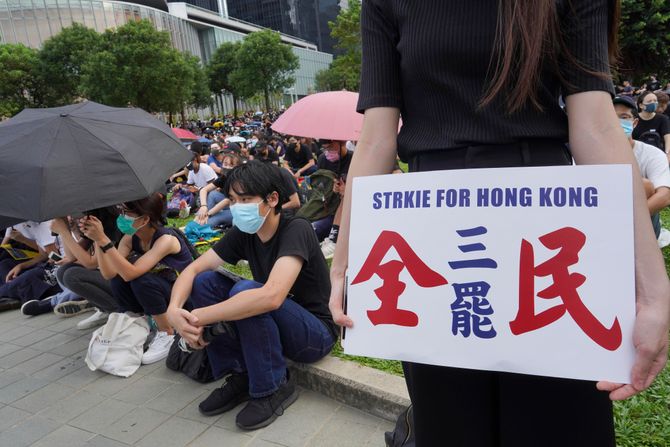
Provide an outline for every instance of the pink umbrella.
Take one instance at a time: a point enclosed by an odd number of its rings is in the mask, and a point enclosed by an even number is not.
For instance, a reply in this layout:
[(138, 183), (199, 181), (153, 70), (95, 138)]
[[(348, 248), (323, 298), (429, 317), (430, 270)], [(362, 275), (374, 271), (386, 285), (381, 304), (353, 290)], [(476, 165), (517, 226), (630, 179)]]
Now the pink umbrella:
[(177, 138), (184, 140), (197, 140), (199, 137), (193, 133), (185, 129), (179, 128), (171, 128), (172, 132), (174, 133)]
[(302, 98), (286, 110), (272, 125), (273, 130), (285, 134), (297, 136), (344, 141), (348, 140), (357, 141), (360, 137), (363, 119), (363, 115), (356, 112), (356, 106), (358, 99), (358, 93), (343, 91), (332, 91), (313, 94)]

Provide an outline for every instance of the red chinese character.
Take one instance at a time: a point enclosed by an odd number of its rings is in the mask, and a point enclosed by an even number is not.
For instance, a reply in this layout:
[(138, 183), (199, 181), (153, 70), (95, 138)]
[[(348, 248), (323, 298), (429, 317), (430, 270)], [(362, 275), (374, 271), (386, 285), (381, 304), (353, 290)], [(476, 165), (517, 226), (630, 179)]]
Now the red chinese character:
[[(382, 286), (374, 290), (381, 303), (380, 309), (367, 312), (369, 319), (374, 325), (383, 324), (391, 324), (412, 327), (418, 325), (418, 316), (413, 312), (398, 308), (398, 299), (407, 286), (399, 278), (401, 271), (406, 268), (416, 284), (422, 287), (433, 287), (448, 284), (447, 280), (439, 274), (428, 267), (416, 254), (405, 240), (398, 233), (391, 231), (383, 231), (378, 237), (360, 271), (353, 280), (352, 285), (367, 281), (376, 273), (383, 281)], [(381, 263), (385, 256), (392, 247), (396, 250), (401, 260), (395, 260), (382, 264)]]
[[(578, 253), (585, 244), (586, 236), (576, 228), (566, 227), (538, 238), (547, 249), (560, 250), (556, 255), (538, 266), (534, 266), (534, 248), (528, 241), (522, 239), (520, 255), (519, 302), (518, 314), (509, 325), (513, 334), (518, 335), (539, 329), (556, 321), (567, 311), (583, 332), (599, 345), (608, 350), (614, 351), (621, 345), (622, 339), (621, 329), (617, 317), (611, 328), (607, 328), (587, 309), (576, 290), (585, 282), (586, 278), (583, 274), (569, 272), (568, 267), (577, 263), (579, 259)], [(564, 303), (535, 314), (535, 276), (544, 277), (552, 275), (553, 284), (538, 293), (537, 297), (544, 299), (560, 298)]]

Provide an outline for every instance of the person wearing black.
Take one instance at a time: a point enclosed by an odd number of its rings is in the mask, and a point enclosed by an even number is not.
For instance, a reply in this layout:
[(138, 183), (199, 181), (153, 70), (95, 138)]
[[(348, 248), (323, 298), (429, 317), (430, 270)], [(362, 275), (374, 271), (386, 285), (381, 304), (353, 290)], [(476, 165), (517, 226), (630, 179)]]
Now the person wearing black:
[[(413, 171), (572, 164), (571, 155), (578, 164), (633, 164), (635, 265), (638, 290), (634, 339), (637, 355), (630, 384), (582, 381), (404, 363), (405, 376), (413, 405), (416, 446), (528, 446), (615, 447), (615, 440), (611, 400), (626, 399), (648, 388), (667, 361), (670, 302), (670, 284), (651, 226), (642, 183), (632, 154), (613, 108), (609, 58), (615, 54), (620, 3), (613, 0), (529, 0), (452, 2), (439, 0), (408, 2), (401, 0), (363, 0), (361, 13), (362, 71), (358, 110), (365, 113), (362, 131), (348, 175), (349, 185), (355, 177), (390, 173), (397, 152)], [(347, 188), (339, 239), (331, 269), (331, 312), (336, 323), (350, 328), (355, 323), (343, 311), (344, 278), (347, 267), (352, 188)], [(565, 97), (567, 116), (557, 99), (561, 93)], [(398, 135), (400, 112), (404, 123)]]
[[(212, 340), (207, 349), (214, 377), (228, 376), (222, 387), (215, 390), (198, 406), (204, 415), (215, 415), (230, 410), (242, 402), (250, 400), (235, 418), (239, 428), (250, 430), (270, 425), (298, 396), (287, 368), (285, 357), (297, 362), (312, 363), (322, 358), (330, 352), (337, 338), (337, 330), (328, 309), (330, 286), (327, 266), (309, 222), (299, 218), (287, 219), (280, 211), (287, 198), (279, 167), (252, 161), (232, 170), (227, 177), (224, 191), (231, 200), (234, 227), (221, 241), (200, 257), (180, 275), (173, 289), (168, 316), (170, 322), (191, 347), (201, 349), (207, 344), (202, 340), (203, 327), (222, 321), (227, 323), (227, 331)], [(234, 281), (215, 271), (224, 262), (235, 264), (242, 259), (247, 260), (254, 280)], [(189, 296), (195, 308), (191, 313), (181, 308)]]
[(633, 132), (633, 139), (655, 146), (667, 153), (666, 148), (670, 147), (670, 119), (666, 116), (662, 114), (656, 113), (658, 106), (658, 99), (655, 93), (649, 91), (640, 95), (637, 101), (639, 112), (639, 120)]
[(253, 150), (252, 153), (253, 159), (272, 164), (279, 165), (279, 157), (272, 146), (264, 141), (260, 141)]
[(291, 137), (283, 159), (288, 162), (289, 168), (292, 173), (296, 178), (309, 175), (316, 171), (315, 163), (312, 152), (309, 146), (303, 144), (293, 137)]

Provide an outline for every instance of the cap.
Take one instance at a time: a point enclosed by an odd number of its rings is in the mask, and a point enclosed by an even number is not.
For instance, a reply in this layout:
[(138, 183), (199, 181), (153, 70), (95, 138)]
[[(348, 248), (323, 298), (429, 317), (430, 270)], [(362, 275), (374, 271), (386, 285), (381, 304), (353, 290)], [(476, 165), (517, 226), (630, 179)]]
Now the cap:
[(637, 106), (635, 102), (631, 97), (625, 96), (618, 96), (613, 99), (613, 104), (620, 104), (628, 107), (636, 111), (637, 111)]

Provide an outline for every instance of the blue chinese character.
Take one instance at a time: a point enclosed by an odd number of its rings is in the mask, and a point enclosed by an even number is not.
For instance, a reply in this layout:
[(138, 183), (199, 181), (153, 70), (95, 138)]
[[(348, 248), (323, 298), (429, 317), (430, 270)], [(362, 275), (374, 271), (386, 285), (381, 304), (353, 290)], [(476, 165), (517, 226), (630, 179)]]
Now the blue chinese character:
[[(490, 258), (482, 258), (480, 259), (453, 261), (448, 263), (453, 270), (468, 268), (480, 268), (497, 269), (497, 262)], [(463, 238), (483, 235), (487, 233), (487, 229), (483, 226), (472, 228), (471, 229), (457, 230), (457, 234)], [(481, 251), (485, 251), (486, 247), (481, 243), (471, 243), (469, 244), (461, 245), (457, 246), (462, 253), (467, 253)]]
[(491, 320), (487, 315), (492, 315), (494, 311), (489, 301), (485, 298), (490, 289), (490, 285), (485, 282), (471, 282), (473, 283), (452, 284), (457, 298), (451, 305), (452, 315), (452, 331), (453, 335), (461, 334), (464, 338), (468, 338), (471, 332), (478, 338), (489, 339), (497, 335)]

